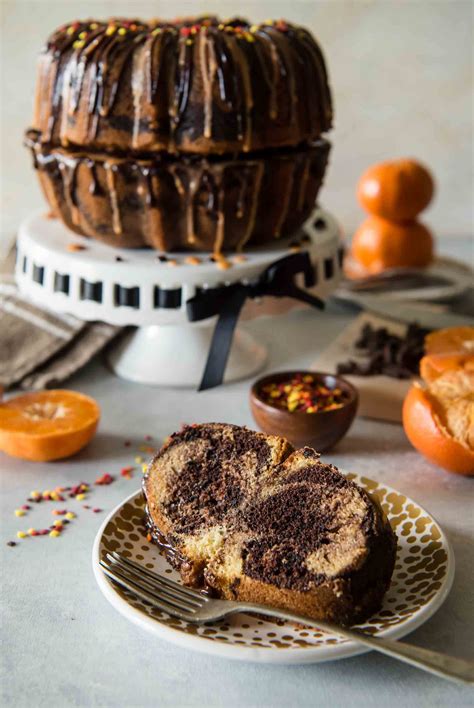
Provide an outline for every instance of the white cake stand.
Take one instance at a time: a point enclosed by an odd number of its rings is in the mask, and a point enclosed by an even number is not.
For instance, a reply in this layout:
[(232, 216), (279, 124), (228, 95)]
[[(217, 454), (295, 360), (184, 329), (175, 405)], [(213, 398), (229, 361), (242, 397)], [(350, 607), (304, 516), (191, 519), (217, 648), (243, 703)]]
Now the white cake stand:
[[(205, 253), (187, 254), (179, 253), (162, 256), (155, 251), (146, 249), (120, 249), (77, 235), (65, 227), (59, 220), (36, 214), (24, 221), (19, 228), (16, 279), (20, 290), (39, 305), (89, 321), (97, 320), (120, 326), (133, 325), (135, 329), (127, 331), (108, 356), (110, 367), (120, 377), (141, 383), (174, 386), (196, 386), (201, 379), (216, 321), (216, 317), (194, 323), (187, 321), (186, 302), (201, 290), (255, 280), (270, 264), (290, 254), (294, 244), (306, 236), (300, 248), (309, 253), (315, 271), (316, 285), (308, 291), (324, 299), (337, 287), (341, 274), (342, 251), (339, 225), (331, 215), (317, 208), (305, 224), (301, 232), (288, 242), (278, 242), (273, 246), (250, 250), (244, 254), (244, 260), (235, 255), (228, 256), (229, 268), (224, 270)], [(266, 360), (266, 349), (239, 326), (235, 332), (224, 380), (229, 381), (251, 376), (262, 368)], [(190, 264), (189, 256), (196, 256), (200, 263)]]

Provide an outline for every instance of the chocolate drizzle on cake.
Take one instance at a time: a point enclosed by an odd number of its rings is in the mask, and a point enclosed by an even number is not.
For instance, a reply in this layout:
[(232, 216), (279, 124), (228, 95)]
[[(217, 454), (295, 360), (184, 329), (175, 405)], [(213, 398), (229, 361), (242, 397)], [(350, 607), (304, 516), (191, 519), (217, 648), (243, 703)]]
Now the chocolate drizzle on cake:
[[(29, 131), (26, 142), (32, 151), (36, 168), (46, 196), (52, 208), (72, 230), (120, 247), (150, 246), (162, 250), (209, 250), (217, 253), (225, 249), (240, 250), (249, 243), (260, 245), (268, 239), (268, 234), (284, 237), (293, 233), (310, 214), (322, 181), (328, 159), (329, 143), (321, 141), (301, 151), (277, 151), (267, 155), (253, 155), (232, 159), (191, 157), (177, 159), (167, 155), (119, 156), (46, 146), (40, 144), (37, 132)], [(274, 199), (274, 209), (267, 209)]]
[(320, 137), (332, 127), (332, 106), (323, 56), (314, 38), (302, 28), (280, 21), (252, 25), (239, 17), (223, 23), (217, 17), (199, 17), (171, 22), (112, 19), (107, 22), (77, 21), (59, 28), (49, 39), (39, 59), (33, 125), (26, 135), (43, 189), (53, 211), (74, 231), (120, 247), (150, 246), (164, 250), (239, 250), (248, 244), (258, 245), (293, 234), (310, 214), (323, 179), (330, 145)]
[(285, 439), (263, 435), (231, 425), (207, 424), (189, 427), (174, 435), (150, 464), (143, 485), (150, 527), (160, 531), (152, 537), (177, 553), (171, 560), (185, 581), (194, 585), (211, 587), (219, 596), (297, 608), (315, 617), (326, 617), (348, 623), (365, 618), (378, 608), (389, 583), (395, 560), (396, 539), (380, 508), (362, 489), (339, 473), (335, 467), (322, 463), (317, 453), (309, 448), (294, 453)]
[(33, 127), (42, 133), (42, 142), (66, 146), (73, 144), (97, 149), (108, 148), (216, 153), (228, 153), (297, 144), (314, 140), (331, 128), (332, 110), (324, 59), (315, 39), (304, 29), (282, 21), (252, 25), (245, 20), (237, 19), (223, 23), (213, 16), (173, 22), (111, 20), (107, 22), (74, 22), (60, 28), (49, 38), (41, 58)]

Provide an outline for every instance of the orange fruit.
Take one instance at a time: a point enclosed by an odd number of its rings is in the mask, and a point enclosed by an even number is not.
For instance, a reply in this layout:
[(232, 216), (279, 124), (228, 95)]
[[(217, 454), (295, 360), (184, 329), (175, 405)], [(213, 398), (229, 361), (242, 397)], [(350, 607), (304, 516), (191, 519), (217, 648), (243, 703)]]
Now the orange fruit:
[(462, 354), (474, 356), (474, 327), (466, 326), (442, 329), (435, 331), (427, 335), (425, 339), (425, 350), (426, 354), (443, 354), (452, 352)]
[(383, 162), (372, 166), (363, 174), (359, 181), (357, 195), (362, 207), (370, 213), (395, 222), (413, 221), (417, 216), (431, 201), (434, 191), (434, 182), (430, 173), (422, 164), (410, 159), (399, 159), (399, 160)]
[(390, 222), (375, 216), (371, 216), (365, 220), (357, 230), (352, 241), (350, 256), (358, 264), (369, 274), (379, 273), (389, 268), (406, 267), (423, 267), (429, 264), (433, 256), (433, 239), (431, 233), (426, 226), (418, 222), (413, 222), (402, 225)]
[(451, 352), (449, 353), (442, 353), (428, 354), (423, 357), (420, 362), (420, 375), (423, 380), (428, 383), (432, 382), (446, 371), (453, 370), (463, 369), (467, 371), (474, 371), (474, 354), (470, 354), (459, 352)]
[(95, 434), (100, 416), (100, 409), (94, 399), (74, 391), (57, 389), (25, 394), (0, 403), (0, 449), (12, 456), (34, 461), (47, 461), (69, 457), (84, 447)]
[(404, 401), (402, 414), (404, 430), (412, 445), (430, 461), (449, 471), (464, 475), (474, 475), (474, 371), (468, 372), (461, 369), (452, 369), (442, 373), (424, 388), (416, 383), (412, 385)]

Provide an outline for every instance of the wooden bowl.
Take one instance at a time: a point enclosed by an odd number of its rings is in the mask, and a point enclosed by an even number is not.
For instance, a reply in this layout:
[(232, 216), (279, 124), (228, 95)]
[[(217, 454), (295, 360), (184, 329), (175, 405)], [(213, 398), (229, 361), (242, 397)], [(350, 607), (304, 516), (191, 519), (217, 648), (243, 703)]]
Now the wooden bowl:
[[(286, 438), (297, 448), (309, 445), (319, 451), (323, 451), (332, 447), (345, 435), (352, 423), (356, 414), (358, 406), (358, 393), (356, 388), (342, 377), (321, 372), (305, 371), (285, 371), (267, 375), (257, 380), (253, 385), (250, 392), (250, 406), (255, 421), (261, 430), (268, 434), (278, 435)], [(273, 406), (263, 401), (259, 392), (264, 385), (271, 383), (279, 383), (292, 377), (297, 374), (311, 374), (316, 381), (329, 388), (339, 388), (349, 395), (349, 399), (346, 404), (336, 409), (314, 413), (298, 412), (290, 412)]]

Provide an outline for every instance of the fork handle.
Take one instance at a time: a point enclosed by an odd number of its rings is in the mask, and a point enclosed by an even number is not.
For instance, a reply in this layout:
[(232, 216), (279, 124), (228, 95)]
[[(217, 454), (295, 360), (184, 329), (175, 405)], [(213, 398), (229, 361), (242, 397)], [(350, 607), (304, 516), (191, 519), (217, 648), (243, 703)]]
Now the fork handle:
[(303, 616), (283, 610), (271, 609), (262, 605), (255, 604), (239, 603), (239, 611), (255, 613), (289, 620), (336, 634), (364, 645), (371, 649), (382, 653), (423, 670), (449, 680), (470, 684), (474, 683), (474, 662), (462, 659), (398, 641), (369, 635), (361, 631), (344, 627), (319, 620), (315, 621)]

